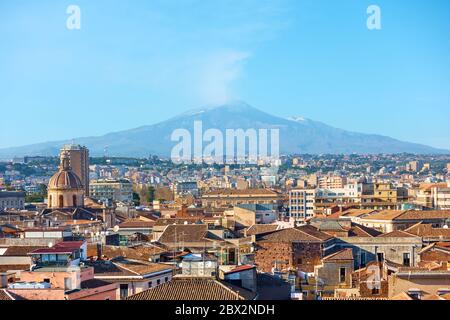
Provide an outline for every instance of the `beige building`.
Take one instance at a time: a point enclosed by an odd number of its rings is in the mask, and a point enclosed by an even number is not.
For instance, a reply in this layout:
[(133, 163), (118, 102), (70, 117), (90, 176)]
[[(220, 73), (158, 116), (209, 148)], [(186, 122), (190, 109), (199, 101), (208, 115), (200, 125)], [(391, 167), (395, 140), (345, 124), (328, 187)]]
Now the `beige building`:
[(334, 297), (336, 289), (348, 289), (352, 287), (352, 275), (354, 268), (354, 262), (353, 253), (351, 248), (344, 249), (322, 258), (321, 264), (314, 266), (314, 275), (316, 280), (321, 286), (322, 291), (321, 293), (323, 297), (329, 296)]
[(67, 153), (70, 161), (70, 165), (73, 171), (80, 179), (84, 189), (85, 195), (88, 196), (89, 194), (89, 151), (86, 147), (78, 145), (66, 145), (61, 149), (61, 153)]
[(420, 171), (422, 167), (422, 163), (419, 161), (410, 161), (406, 166), (406, 171), (412, 172), (416, 172)]
[(450, 218), (450, 211), (448, 210), (425, 211), (407, 210), (384, 210), (382, 211), (373, 211), (357, 217), (351, 217), (352, 221), (361, 225), (378, 230), (384, 233), (387, 233), (398, 230), (404, 230), (420, 222), (427, 224), (431, 224), (436, 227), (442, 228)]
[(347, 183), (347, 178), (338, 176), (327, 176), (319, 179), (318, 183), (318, 187), (322, 189), (335, 189), (344, 188), (344, 185), (348, 184)]
[(244, 190), (226, 189), (221, 190), (211, 191), (203, 194), (202, 199), (202, 203), (204, 207), (230, 207), (235, 206), (241, 204), (277, 204), (281, 202), (283, 198), (280, 194), (275, 191), (267, 189), (248, 189)]
[(417, 299), (422, 299), (430, 295), (439, 296), (450, 293), (450, 271), (446, 270), (433, 270), (413, 268), (399, 268), (399, 271), (389, 277), (389, 299), (405, 293)]
[(72, 170), (70, 163), (69, 156), (66, 152), (62, 152), (61, 157), (61, 162), (59, 170), (50, 180), (48, 186), (48, 208), (71, 208), (84, 206), (84, 188), (80, 179)]
[(427, 208), (442, 210), (450, 210), (450, 183), (438, 183), (434, 184), (422, 184), (419, 188), (417, 192), (416, 199), (415, 203)]

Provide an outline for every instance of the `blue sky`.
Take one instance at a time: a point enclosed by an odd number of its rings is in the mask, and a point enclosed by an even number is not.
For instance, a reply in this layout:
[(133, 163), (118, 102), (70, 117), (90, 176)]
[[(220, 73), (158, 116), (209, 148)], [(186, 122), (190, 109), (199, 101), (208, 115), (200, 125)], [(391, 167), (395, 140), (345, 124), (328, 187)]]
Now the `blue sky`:
[[(190, 109), (237, 99), (244, 100), (255, 107), (279, 116), (303, 116), (348, 130), (387, 135), (400, 139), (450, 149), (450, 2), (446, 0), (371, 0), (155, 0), (111, 1), (90, 0), (52, 1), (17, 0), (0, 2), (0, 148), (75, 137), (97, 135), (159, 122)], [(382, 15), (382, 31), (369, 31), (366, 26), (366, 8), (372, 4), (380, 5)], [(81, 8), (81, 30), (66, 29), (67, 7), (73, 3)]]

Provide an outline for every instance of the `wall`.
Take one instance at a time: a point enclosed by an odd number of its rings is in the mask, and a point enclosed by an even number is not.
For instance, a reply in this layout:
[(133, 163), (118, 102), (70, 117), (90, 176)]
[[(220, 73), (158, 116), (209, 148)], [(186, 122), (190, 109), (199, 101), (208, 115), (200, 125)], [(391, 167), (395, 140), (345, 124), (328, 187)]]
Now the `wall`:
[(337, 250), (338, 249), (352, 248), (355, 261), (355, 269), (365, 265), (361, 265), (360, 255), (365, 253), (366, 257), (366, 264), (371, 261), (376, 261), (377, 257), (377, 253), (384, 253), (384, 259), (399, 264), (403, 264), (403, 253), (410, 253), (411, 266), (416, 266), (420, 260), (419, 253), (422, 247), (422, 240), (418, 237), (379, 237), (372, 238), (364, 237), (350, 237), (346, 238), (342, 237), (343, 238), (337, 238), (336, 243)]
[(403, 292), (406, 292), (411, 289), (418, 289), (423, 291), (427, 294), (437, 294), (439, 289), (450, 288), (450, 272), (448, 271), (447, 276), (423, 277), (418, 277), (413, 275), (408, 278), (406, 275), (403, 279), (395, 274), (389, 277), (389, 297), (395, 296)]
[(255, 262), (259, 271), (270, 273), (275, 266), (275, 261), (277, 261), (277, 268), (281, 270), (291, 268), (299, 269), (305, 272), (314, 272), (314, 266), (320, 264), (323, 253), (320, 243), (286, 243), (258, 242), (257, 245), (258, 248), (255, 255)]
[(237, 207), (234, 207), (234, 217), (236, 225), (236, 227), (249, 227), (255, 224), (256, 222), (256, 215), (254, 211), (249, 210)]
[(64, 300), (65, 296), (65, 290), (61, 289), (8, 289), (9, 292), (15, 294), (28, 300)]
[[(315, 275), (324, 282), (326, 286), (347, 287), (347, 288), (351, 287), (352, 281), (352, 277), (351, 275), (353, 271), (353, 260), (342, 260), (344, 261), (332, 262), (323, 262), (323, 264), (319, 266), (316, 266), (315, 271)], [(345, 279), (344, 283), (340, 281), (340, 271), (341, 267), (346, 269)]]

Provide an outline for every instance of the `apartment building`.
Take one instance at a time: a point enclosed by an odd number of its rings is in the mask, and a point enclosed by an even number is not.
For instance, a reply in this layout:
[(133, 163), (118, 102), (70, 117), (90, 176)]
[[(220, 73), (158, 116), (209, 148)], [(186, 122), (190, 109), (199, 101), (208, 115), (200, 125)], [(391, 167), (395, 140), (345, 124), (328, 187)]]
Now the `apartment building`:
[(305, 189), (294, 189), (289, 192), (289, 215), (292, 220), (299, 221), (303, 221), (308, 219), (314, 217), (314, 212), (315, 208), (314, 205), (316, 200), (316, 196), (319, 190), (307, 188)]
[(277, 192), (272, 190), (266, 189), (248, 189), (244, 190), (228, 189), (222, 189), (224, 190), (211, 191), (202, 195), (202, 203), (204, 207), (229, 207), (244, 204), (279, 204), (282, 202), (283, 196)]
[(20, 210), (24, 209), (25, 196), (25, 192), (5, 191), (0, 191), (0, 211), (2, 211), (6, 209), (15, 209)]
[(334, 176), (328, 176), (324, 177), (321, 177), (318, 181), (318, 187), (324, 189), (335, 189), (344, 188), (344, 185), (347, 184), (347, 179), (346, 177)]
[(408, 191), (406, 188), (398, 187), (393, 186), (393, 184), (385, 182), (375, 182), (372, 187), (368, 189), (362, 194), (361, 199), (361, 204), (378, 204), (382, 205), (388, 203), (400, 203), (404, 202), (408, 200)]
[(415, 203), (426, 208), (436, 209), (441, 210), (450, 210), (450, 182), (445, 183), (427, 184), (422, 184), (417, 191)]
[(116, 202), (123, 202), (128, 203), (133, 201), (133, 195), (132, 184), (129, 180), (125, 179), (102, 179), (100, 180), (94, 180), (91, 182), (89, 187), (90, 191), (90, 195), (93, 199), (100, 200), (108, 200)]
[(65, 145), (61, 150), (61, 154), (66, 153), (70, 160), (70, 165), (73, 171), (80, 179), (82, 183), (86, 197), (89, 195), (89, 151), (86, 147), (79, 145), (71, 144), (73, 145)]

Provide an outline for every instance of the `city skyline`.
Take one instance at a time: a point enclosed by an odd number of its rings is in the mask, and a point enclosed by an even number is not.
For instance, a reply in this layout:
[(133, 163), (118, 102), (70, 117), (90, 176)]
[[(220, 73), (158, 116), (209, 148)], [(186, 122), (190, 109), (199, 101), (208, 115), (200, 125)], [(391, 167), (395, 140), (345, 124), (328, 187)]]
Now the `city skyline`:
[[(351, 1), (343, 3), (330, 3), (326, 1), (285, 1), (276, 3), (248, 1), (240, 2), (159, 1), (148, 4), (131, 5), (122, 3), (76, 1), (81, 10), (81, 30), (67, 30), (66, 25), (68, 3), (55, 4), (49, 1), (0, 4), (0, 29), (6, 39), (0, 46), (0, 84), (6, 91), (0, 98), (3, 118), (11, 120), (20, 109), (21, 125), (14, 121), (6, 121), (0, 129), (0, 148), (43, 142), (82, 136), (93, 136), (157, 123), (193, 108), (237, 99), (244, 100), (266, 112), (282, 117), (302, 116), (351, 131), (380, 134), (442, 148), (450, 148), (450, 128), (445, 124), (450, 115), (449, 103), (450, 65), (447, 58), (450, 50), (446, 35), (450, 25), (446, 18), (448, 3), (439, 0), (432, 8), (420, 2), (397, 2), (377, 1), (382, 13), (382, 30), (368, 30), (366, 26), (368, 1)], [(81, 114), (86, 115), (76, 126), (68, 127), (63, 119), (74, 119)]]

